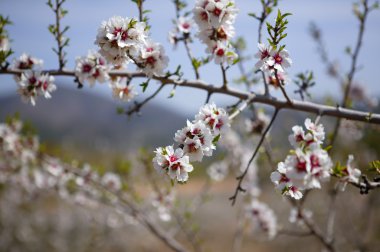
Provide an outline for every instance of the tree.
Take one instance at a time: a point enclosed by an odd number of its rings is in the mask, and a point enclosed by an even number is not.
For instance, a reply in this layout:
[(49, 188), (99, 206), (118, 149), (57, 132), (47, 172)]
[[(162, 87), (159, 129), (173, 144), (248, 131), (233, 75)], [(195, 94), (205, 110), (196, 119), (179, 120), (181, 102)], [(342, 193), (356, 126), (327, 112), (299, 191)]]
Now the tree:
[[(354, 4), (354, 13), (360, 25), (355, 48), (346, 50), (352, 64), (346, 75), (330, 59), (317, 26), (312, 24), (310, 31), (322, 60), (329, 73), (343, 88), (342, 100), (335, 107), (309, 101), (312, 87), (316, 85), (313, 72), (309, 71), (296, 75), (294, 82), (300, 99), (292, 99), (287, 90), (291, 84), (286, 72), (293, 62), (285, 44), (290, 13), (281, 13), (276, 0), (261, 1), (262, 12), (249, 14), (258, 24), (258, 50), (253, 61), (245, 51), (244, 37), (235, 38), (234, 22), (239, 11), (233, 0), (198, 0), (190, 7), (185, 1), (173, 0), (176, 12), (173, 29), (169, 34), (169, 40), (175, 46), (183, 43), (195, 80), (185, 78), (181, 64), (173, 70), (167, 70), (169, 60), (162, 45), (152, 40), (150, 32), (156, 24), (149, 19), (150, 10), (144, 10), (145, 0), (132, 0), (138, 9), (138, 18), (114, 16), (100, 24), (95, 40), (98, 50), (77, 58), (74, 71), (66, 69), (67, 59), (65, 48), (69, 46), (68, 26), (63, 27), (62, 21), (69, 11), (63, 8), (65, 0), (50, 0), (46, 3), (55, 14), (55, 22), (48, 27), (58, 46), (53, 49), (58, 59), (58, 69), (44, 70), (41, 60), (25, 54), (9, 62), (12, 52), (6, 27), (11, 24), (9, 18), (0, 17), (0, 74), (14, 75), (21, 98), (35, 106), (40, 96), (54, 99), (54, 92), (59, 92), (54, 76), (72, 77), (79, 87), (108, 82), (116, 99), (131, 102), (140, 89), (144, 93), (155, 82), (159, 84), (153, 93), (140, 102), (135, 101), (128, 109), (118, 108), (118, 114), (129, 116), (138, 113), (167, 86), (173, 87), (168, 98), (174, 97), (176, 88), (188, 87), (205, 91), (206, 100), (192, 120), (174, 134), (175, 144), (156, 148), (155, 153), (143, 151), (134, 163), (133, 167), (142, 167), (137, 179), (130, 164), (124, 160), (108, 171), (99, 171), (89, 165), (66, 162), (47, 154), (40, 146), (38, 139), (28, 126), (15, 117), (0, 125), (0, 181), (4, 186), (3, 196), (15, 190), (23, 191), (18, 197), (25, 201), (44, 192), (55, 191), (65, 200), (90, 208), (110, 207), (118, 217), (141, 225), (174, 251), (203, 251), (200, 232), (193, 224), (196, 220), (194, 214), (207, 198), (212, 181), (224, 180), (231, 169), (237, 173), (236, 188), (229, 199), (234, 207), (242, 195), (242, 202), (237, 206), (239, 214), (232, 250), (240, 251), (247, 227), (255, 232), (261, 232), (268, 240), (283, 235), (315, 237), (326, 250), (333, 251), (347, 249), (336, 232), (335, 221), (339, 209), (349, 207), (337, 204), (337, 196), (348, 186), (357, 187), (360, 194), (375, 194), (380, 185), (380, 161), (375, 159), (368, 165), (368, 171), (356, 168), (353, 155), (348, 155), (346, 162), (333, 152), (340, 147), (336, 139), (346, 127), (356, 128), (346, 122), (360, 122), (367, 125), (380, 125), (380, 115), (369, 111), (373, 104), (353, 82), (358, 69), (358, 58), (362, 45), (367, 16), (379, 6), (366, 0)], [(261, 156), (266, 156), (271, 173), (265, 176), (291, 205), (290, 222), (298, 226), (299, 230), (279, 226), (275, 211), (261, 200), (258, 174)], [(315, 119), (305, 118), (304, 126), (296, 125), (290, 130), (289, 141), (292, 148), (287, 156), (275, 157), (271, 147), (270, 131), (280, 113), (285, 109), (314, 114)], [(183, 185), (192, 183), (191, 174), (195, 169), (193, 165), (215, 155), (217, 145), (226, 151), (222, 160), (216, 161), (207, 168), (208, 177), (200, 194), (187, 205), (174, 191)], [(306, 199), (323, 187), (330, 187), (325, 229), (305, 206)], [(201, 79), (200, 69), (209, 63), (219, 65), (222, 79), (221, 85), (214, 85)], [(249, 114), (253, 117), (245, 122), (248, 130), (244, 135), (255, 136), (255, 146), (246, 143), (233, 127)], [(221, 94), (237, 99), (235, 103), (225, 109), (211, 102), (213, 94)], [(197, 38), (206, 46), (206, 55), (202, 58), (195, 57), (191, 49), (191, 43)], [(320, 122), (326, 115), (336, 118), (332, 133), (326, 137), (325, 127)], [(228, 77), (229, 69), (238, 68), (241, 76), (235, 82), (241, 86), (235, 88)], [(144, 201), (144, 193), (136, 189), (142, 182), (152, 188), (153, 196)], [(350, 248), (364, 250), (374, 242), (365, 243), (365, 238), (361, 238)], [(268, 105), (274, 109), (270, 118), (257, 104)], [(355, 107), (355, 101), (364, 103), (366, 113)], [(136, 65), (137, 71), (126, 71), (126, 64)], [(272, 96), (273, 89), (281, 91), (282, 99)], [(137, 79), (144, 79), (138, 87), (134, 87), (133, 82)], [(268, 20), (277, 7), (274, 23)], [(255, 91), (258, 84), (263, 86), (263, 92)], [(164, 222), (172, 223), (174, 231), (169, 228)], [(265, 26), (267, 41), (262, 38)], [(247, 70), (245, 66), (254, 64), (254, 68)], [(3, 246), (13, 247), (12, 241)]]

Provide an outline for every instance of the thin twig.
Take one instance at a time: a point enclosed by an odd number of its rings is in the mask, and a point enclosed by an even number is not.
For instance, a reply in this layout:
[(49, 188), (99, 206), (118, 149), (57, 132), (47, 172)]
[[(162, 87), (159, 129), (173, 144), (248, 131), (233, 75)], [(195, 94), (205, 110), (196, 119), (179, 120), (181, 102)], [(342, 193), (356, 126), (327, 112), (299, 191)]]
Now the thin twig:
[(136, 104), (125, 113), (129, 116), (130, 116), (134, 113), (136, 113), (140, 112), (140, 109), (152, 99), (161, 91), (164, 86), (162, 83), (161, 85), (153, 94), (148, 97), (143, 101), (139, 103), (134, 103)]
[(226, 69), (223, 65), (223, 63), (220, 64), (220, 65), (222, 73), (223, 80), (223, 84), (222, 88), (227, 90), (228, 86), (227, 87), (228, 83), (226, 75)]
[[(341, 102), (341, 106), (343, 107), (347, 107), (348, 102), (352, 84), (355, 74), (357, 70), (357, 61), (362, 44), (364, 33), (366, 21), (370, 10), (368, 6), (368, 0), (363, 0), (362, 3), (364, 8), (364, 12), (363, 13), (362, 18), (359, 19), (360, 21), (359, 31), (357, 39), (355, 48), (351, 58), (351, 65), (350, 70), (347, 76), (347, 81), (345, 85), (344, 84), (346, 82), (342, 82), (345, 88), (344, 91), (344, 95)], [(329, 144), (329, 145), (333, 145), (339, 133), (341, 123), (341, 119), (337, 119), (333, 132), (331, 140)]]
[(192, 64), (195, 76), (196, 79), (200, 79), (200, 75), (198, 69), (193, 63), (194, 58), (192, 54), (191, 50), (188, 43), (188, 38), (186, 38), (183, 40), (185, 47), (188, 57)]
[(236, 178), (238, 180), (238, 184), (235, 190), (235, 191), (234, 195), (229, 198), (231, 201), (231, 202), (233, 206), (236, 202), (237, 197), (239, 192), (245, 192), (245, 190), (242, 186), (241, 184), (242, 184), (244, 178), (248, 172), (249, 169), (251, 164), (255, 157), (265, 138), (276, 118), (279, 111), (280, 110), (276, 109), (269, 124), (263, 133), (260, 140), (249, 161), (247, 165), (247, 166), (242, 174)]
[(284, 86), (283, 81), (280, 81), (278, 75), (277, 69), (275, 69), (275, 77), (279, 87), (280, 87), (281, 90), (283, 94), (287, 101), (290, 105), (293, 104), (292, 100), (289, 98), (283, 86), (283, 84)]

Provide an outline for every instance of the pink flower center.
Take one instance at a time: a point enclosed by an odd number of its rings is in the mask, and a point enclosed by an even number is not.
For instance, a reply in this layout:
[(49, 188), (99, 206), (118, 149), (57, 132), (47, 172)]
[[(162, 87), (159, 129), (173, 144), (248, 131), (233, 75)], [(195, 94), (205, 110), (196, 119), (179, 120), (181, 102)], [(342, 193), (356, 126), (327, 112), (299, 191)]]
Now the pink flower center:
[(306, 161), (301, 161), (299, 159), (296, 167), (297, 168), (299, 172), (306, 172)]
[(295, 139), (296, 137), (296, 142), (299, 142), (304, 140), (302, 135), (300, 134), (296, 135)]
[(200, 129), (196, 128), (197, 129), (194, 129), (192, 133), (193, 135), (197, 135), (201, 133)]
[(117, 36), (122, 30), (122, 28), (115, 28), (112, 34), (115, 36)]
[(200, 15), (202, 20), (207, 21), (208, 20), (208, 16), (206, 12), (202, 12)]
[(43, 90), (47, 90), (48, 88), (48, 82), (44, 81), (46, 82), (43, 82), (42, 86)]
[(310, 159), (312, 167), (312, 169), (316, 167), (320, 167), (320, 165), (318, 157), (314, 155), (311, 155)]
[(195, 143), (192, 143), (188, 145), (188, 148), (190, 153), (198, 151), (197, 150), (197, 149), (195, 145)]
[(261, 60), (265, 59), (266, 58), (270, 55), (268, 51), (269, 50), (265, 50), (261, 52)]
[(283, 174), (281, 174), (281, 177), (279, 183), (285, 183), (289, 182), (289, 178), (285, 177), (287, 176)]
[(281, 64), (283, 59), (282, 58), (279, 54), (276, 54), (274, 58), (276, 64)]
[(37, 81), (37, 80), (33, 75), (30, 79), (29, 77), (29, 81), (31, 84), (35, 84)]
[(83, 64), (82, 70), (85, 74), (86, 73), (90, 72), (92, 68), (89, 64), (85, 64), (84, 66)]
[(124, 42), (127, 38), (128, 40), (128, 33), (129, 32), (125, 31), (121, 34), (121, 38)]
[(217, 56), (222, 57), (224, 54), (224, 49), (220, 48), (219, 49), (218, 48), (216, 52)]
[(154, 65), (156, 61), (156, 59), (152, 56), (151, 56), (147, 58), (146, 61), (147, 64)]
[(148, 47), (146, 50), (146, 52), (153, 52), (154, 49), (152, 47)]
[(100, 76), (100, 74), (99, 70), (96, 70), (94, 74), (93, 75), (94, 78), (96, 78)]
[(216, 16), (220, 16), (221, 12), (221, 9), (217, 8), (215, 8), (213, 12), (214, 15)]
[(182, 26), (184, 29), (189, 29), (190, 28), (190, 24), (186, 23), (183, 23)]
[(169, 157), (170, 162), (174, 162), (178, 160), (179, 159), (175, 156), (173, 155)]
[(220, 129), (224, 124), (220, 119), (219, 121), (216, 125), (215, 127), (218, 129)]
[(177, 170), (181, 167), (180, 163), (176, 163), (172, 165), (171, 168), (173, 170)]

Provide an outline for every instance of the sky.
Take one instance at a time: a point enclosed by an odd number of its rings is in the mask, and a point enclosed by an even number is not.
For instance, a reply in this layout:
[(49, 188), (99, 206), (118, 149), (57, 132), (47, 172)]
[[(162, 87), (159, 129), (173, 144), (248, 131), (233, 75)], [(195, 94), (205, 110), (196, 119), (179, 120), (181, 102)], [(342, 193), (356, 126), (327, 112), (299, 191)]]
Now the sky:
[[(310, 70), (314, 72), (317, 85), (312, 89), (313, 96), (317, 98), (329, 95), (340, 98), (341, 93), (339, 85), (327, 76), (324, 68), (316, 51), (316, 46), (308, 33), (310, 22), (314, 22), (321, 28), (326, 46), (331, 59), (337, 60), (341, 70), (346, 73), (349, 69), (350, 59), (344, 52), (347, 46), (353, 46), (356, 40), (358, 31), (358, 22), (352, 13), (352, 2), (347, 0), (283, 0), (278, 4), (282, 12), (290, 12), (294, 15), (289, 17), (288, 36), (284, 41), (293, 61), (293, 65), (289, 70), (289, 75), (292, 80), (296, 74)], [(11, 57), (16, 57), (25, 52), (44, 60), (45, 69), (55, 69), (58, 65), (58, 61), (51, 48), (56, 46), (54, 39), (47, 29), (48, 25), (54, 22), (54, 15), (43, 0), (0, 0), (0, 13), (5, 16), (9, 16), (13, 23), (8, 29), (15, 54)], [(63, 19), (62, 24), (71, 26), (66, 36), (70, 37), (70, 45), (67, 50), (68, 69), (73, 69), (75, 65), (75, 57), (86, 55), (89, 49), (97, 50), (94, 42), (98, 28), (102, 21), (116, 15), (132, 17), (137, 17), (137, 10), (134, 3), (129, 0), (67, 0), (64, 6), (70, 13)], [(175, 14), (174, 7), (172, 0), (147, 0), (145, 8), (152, 11), (149, 15), (150, 19), (152, 39), (163, 44), (170, 60), (168, 69), (174, 70), (180, 63), (187, 79), (194, 79), (193, 73), (183, 45), (179, 45), (175, 51), (169, 43), (167, 38), (168, 32), (173, 28), (172, 20)], [(370, 14), (365, 33), (363, 46), (359, 59), (360, 70), (356, 76), (355, 82), (365, 87), (372, 96), (380, 96), (380, 88), (378, 75), (380, 52), (377, 47), (380, 43), (380, 11), (376, 10)], [(251, 12), (260, 13), (259, 1), (247, 0), (236, 0), (236, 5), (240, 10), (235, 23), (236, 37), (243, 35), (247, 42), (247, 55), (253, 55), (257, 50), (257, 34), (258, 22), (247, 14)], [(164, 106), (188, 114), (195, 114), (205, 100), (206, 96), (204, 92), (188, 88), (178, 88), (173, 99), (167, 99), (171, 90), (168, 86), (155, 100)], [(216, 85), (221, 85), (222, 80), (219, 66), (211, 63), (201, 69), (201, 79)], [(0, 75), (0, 96), (16, 92), (16, 85), (11, 76)], [(111, 92), (106, 84), (100, 84), (92, 88), (87, 87), (77, 92), (91, 92), (111, 99)], [(196, 40), (191, 46), (194, 55), (198, 57), (205, 57), (205, 46)], [(220, 95), (214, 95), (211, 100), (219, 104), (227, 104), (236, 101), (228, 97)], [(228, 78), (231, 80), (240, 76), (236, 65), (228, 71)], [(74, 79), (65, 77), (57, 80), (75, 89)], [(141, 100), (144, 96), (154, 91), (158, 86), (153, 82), (145, 94), (139, 96), (136, 100)], [(295, 85), (290, 83), (286, 88), (291, 96), (296, 97), (293, 93)], [(247, 69), (252, 68), (256, 62), (252, 60), (245, 65)], [(191, 10), (195, 1), (189, 0), (187, 10)], [(268, 21), (273, 22), (275, 16), (271, 15)], [(135, 66), (129, 65), (128, 70), (135, 70)], [(262, 37), (266, 38), (266, 32), (264, 28)], [(280, 98), (278, 90), (276, 94)]]

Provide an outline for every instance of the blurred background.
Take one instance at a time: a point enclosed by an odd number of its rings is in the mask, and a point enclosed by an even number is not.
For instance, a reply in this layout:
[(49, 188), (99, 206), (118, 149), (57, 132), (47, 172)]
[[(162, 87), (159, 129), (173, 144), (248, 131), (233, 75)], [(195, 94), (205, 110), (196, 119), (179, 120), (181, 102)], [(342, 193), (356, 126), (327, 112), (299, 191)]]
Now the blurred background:
[[(67, 160), (77, 160), (107, 169), (113, 166), (118, 159), (127, 160), (138, 153), (141, 147), (151, 150), (157, 147), (172, 144), (175, 131), (183, 127), (187, 119), (192, 119), (206, 99), (206, 93), (188, 88), (177, 88), (175, 97), (168, 99), (171, 87), (165, 87), (159, 96), (142, 109), (142, 115), (129, 117), (116, 114), (117, 106), (128, 108), (130, 104), (115, 102), (108, 84), (96, 84), (92, 89), (87, 85), (78, 90), (72, 78), (57, 77), (56, 83), (58, 87), (51, 100), (40, 99), (35, 107), (22, 103), (17, 93), (17, 86), (12, 76), (0, 75), (0, 118), (3, 122), (6, 116), (18, 112), (22, 120), (30, 121), (46, 146), (46, 151)], [(2, 197), (0, 227), (2, 236), (15, 232), (14, 244), (2, 251), (166, 251), (162, 244), (135, 226), (118, 227), (112, 217), (105, 217), (95, 225), (83, 220), (86, 211), (58, 203), (54, 196), (45, 195), (43, 199), (22, 207), (9, 204), (6, 198)], [(340, 102), (342, 93), (340, 84), (329, 76), (316, 50), (317, 46), (310, 35), (310, 25), (313, 21), (321, 30), (330, 58), (343, 73), (349, 72), (350, 58), (344, 51), (347, 46), (353, 47), (357, 37), (358, 22), (352, 13), (352, 2), (345, 0), (293, 0), (278, 2), (282, 12), (290, 12), (288, 34), (284, 41), (293, 61), (293, 66), (288, 70), (290, 79), (300, 72), (313, 71), (316, 84), (311, 90), (313, 102), (335, 104)], [(44, 69), (57, 69), (58, 61), (51, 48), (56, 46), (54, 39), (48, 31), (47, 26), (54, 21), (53, 13), (43, 0), (0, 0), (0, 13), (4, 16), (9, 16), (13, 23), (8, 29), (14, 55), (10, 58), (26, 53), (44, 60)], [(67, 49), (68, 69), (74, 69), (76, 57), (86, 55), (89, 49), (97, 49), (94, 42), (100, 23), (115, 15), (134, 17), (138, 15), (135, 4), (127, 0), (67, 0), (64, 7), (70, 11), (61, 23), (71, 26), (67, 34), (71, 42)], [(233, 239), (238, 211), (230, 206), (228, 199), (235, 187), (234, 173), (223, 182), (213, 185), (209, 202), (203, 206), (196, 215), (200, 223), (208, 223), (201, 232), (208, 251), (229, 251)], [(349, 204), (352, 208), (351, 214), (344, 213), (338, 217), (338, 232), (343, 238), (339, 242), (348, 246), (356, 241), (355, 232), (346, 232), (348, 226), (356, 231), (371, 229), (368, 239), (373, 246), (366, 251), (377, 251), (380, 232), (378, 218), (371, 219), (371, 223), (364, 222), (367, 203), (379, 210), (378, 193), (365, 200), (356, 190), (351, 189), (337, 201), (342, 203), (341, 212)], [(168, 40), (168, 33), (173, 27), (175, 8), (171, 0), (147, 0), (144, 8), (150, 10), (151, 37), (156, 41), (162, 43), (170, 60), (168, 70), (175, 70), (178, 65), (182, 66), (184, 78), (193, 79), (193, 72), (182, 43), (175, 50)], [(374, 11), (369, 16), (365, 32), (363, 46), (358, 60), (360, 68), (355, 77), (354, 85), (365, 93), (366, 98), (374, 100), (380, 97), (380, 88), (378, 75), (380, 11)], [(357, 132), (343, 130), (334, 151), (334, 158), (345, 161), (347, 154), (354, 153), (364, 172), (369, 162), (380, 156), (380, 136), (378, 127), (360, 124), (352, 127), (360, 131), (360, 139)], [(252, 56), (257, 50), (257, 21), (247, 14), (252, 12), (261, 13), (260, 1), (239, 0), (235, 3), (240, 10), (235, 25), (237, 37), (243, 36), (246, 41), (245, 55)], [(282, 237), (273, 242), (247, 237), (242, 251), (251, 251), (254, 247), (258, 251), (294, 251), (313, 243), (304, 251), (320, 251), (322, 246), (313, 238), (296, 238)], [(283, 160), (289, 148), (287, 137), (293, 125), (302, 123), (307, 116), (315, 116), (296, 112), (289, 111), (281, 113), (271, 132), (273, 149), (276, 161)], [(263, 197), (285, 223), (289, 210), (269, 182), (268, 175), (276, 167), (271, 167), (263, 160), (259, 160)], [(180, 194), (189, 199), (198, 194), (206, 175), (204, 171), (213, 160), (209, 159), (198, 166), (201, 171), (195, 174), (192, 182), (180, 188)], [(315, 217), (323, 222), (327, 210), (317, 202), (327, 202), (328, 187), (324, 192), (316, 192), (307, 207), (315, 210)], [(216, 85), (222, 85), (220, 67), (210, 63), (200, 69), (201, 79)], [(196, 57), (205, 57), (205, 46), (195, 39), (190, 46)], [(235, 88), (242, 89), (246, 88), (232, 82), (240, 77), (237, 65), (228, 70), (228, 79)], [(232, 105), (236, 100), (220, 95), (215, 95), (210, 99), (220, 106)], [(16, 230), (17, 225), (37, 227), (44, 240), (32, 238), (33, 229), (23, 229), (21, 233)], [(380, 112), (379, 105), (370, 107), (360, 102), (353, 105), (359, 109)], [(138, 102), (156, 90), (153, 81), (144, 95), (139, 89)], [(298, 99), (293, 82), (285, 86), (291, 96)], [(322, 118), (328, 133), (335, 120)], [(248, 70), (252, 70), (256, 61), (252, 60), (244, 64)], [(236, 129), (242, 131), (244, 120), (237, 121)], [(254, 89), (262, 93), (262, 86), (260, 82)], [(273, 89), (272, 94), (281, 98), (281, 93)], [(187, 10), (191, 10), (194, 2), (188, 1)], [(262, 106), (269, 114), (273, 110)], [(127, 68), (132, 71), (136, 68), (131, 65)], [(257, 139), (250, 138), (251, 143), (256, 143)], [(25, 216), (24, 220), (12, 216)], [(262, 38), (267, 38), (264, 28)], [(274, 21), (274, 14), (267, 21)]]

